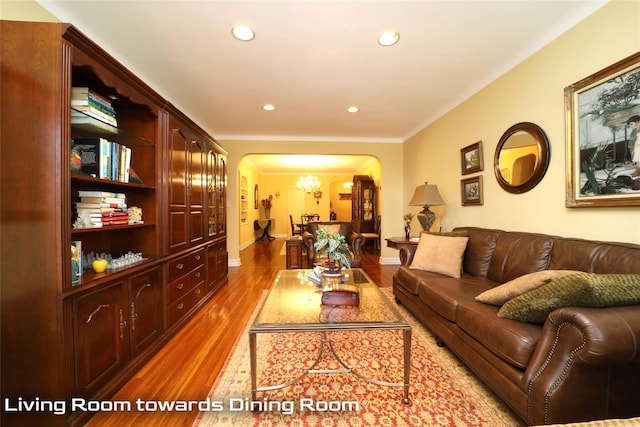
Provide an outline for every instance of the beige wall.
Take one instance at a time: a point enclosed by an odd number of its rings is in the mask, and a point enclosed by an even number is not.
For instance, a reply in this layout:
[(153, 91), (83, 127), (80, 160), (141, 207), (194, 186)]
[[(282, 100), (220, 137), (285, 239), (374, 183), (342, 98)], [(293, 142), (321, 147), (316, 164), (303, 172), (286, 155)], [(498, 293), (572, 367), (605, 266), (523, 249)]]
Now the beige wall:
[[(405, 173), (403, 182), (404, 200), (406, 205), (416, 185), (424, 180), (437, 184), (447, 205), (434, 209), (440, 218), (434, 229), (441, 225), (447, 230), (460, 225), (471, 225), (512, 230), (525, 230), (567, 236), (640, 243), (640, 207), (594, 208), (565, 208), (565, 110), (563, 94), (564, 88), (640, 50), (640, 1), (613, 1), (540, 51), (423, 130), (403, 144)], [(501, 135), (512, 125), (522, 121), (534, 122), (544, 129), (551, 141), (551, 161), (547, 174), (539, 185), (529, 192), (518, 195), (507, 193), (498, 186), (492, 168), (494, 152)], [(484, 206), (460, 206), (460, 149), (481, 139), (484, 147)]]
[(16, 20), (38, 22), (60, 22), (55, 17), (33, 0), (2, 0), (0, 6), (0, 19), (9, 20)]

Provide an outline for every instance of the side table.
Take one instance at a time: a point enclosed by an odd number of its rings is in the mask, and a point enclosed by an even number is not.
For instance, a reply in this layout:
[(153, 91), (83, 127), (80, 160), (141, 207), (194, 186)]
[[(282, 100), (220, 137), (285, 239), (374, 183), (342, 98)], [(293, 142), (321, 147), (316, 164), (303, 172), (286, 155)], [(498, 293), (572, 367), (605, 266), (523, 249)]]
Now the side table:
[(386, 238), (387, 243), (387, 247), (390, 247), (395, 249), (399, 249), (404, 246), (417, 246), (419, 242), (419, 239), (413, 240), (413, 238), (408, 240), (403, 235), (399, 237), (394, 237)]
[(295, 237), (286, 240), (286, 269), (300, 269), (304, 268), (303, 266), (302, 251), (302, 239)]
[(275, 238), (269, 234), (269, 229), (272, 225), (272, 222), (276, 220), (270, 218), (264, 219), (258, 219), (254, 220), (254, 230), (259, 231), (257, 230), (262, 230), (262, 234), (256, 241), (264, 240), (266, 237), (267, 241), (275, 240)]

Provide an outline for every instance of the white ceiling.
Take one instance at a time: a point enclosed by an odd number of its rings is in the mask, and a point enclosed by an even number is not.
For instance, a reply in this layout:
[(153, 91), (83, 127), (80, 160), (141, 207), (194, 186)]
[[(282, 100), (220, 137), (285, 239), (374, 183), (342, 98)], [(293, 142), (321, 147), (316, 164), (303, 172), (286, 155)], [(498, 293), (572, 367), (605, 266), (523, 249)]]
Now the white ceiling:
[[(603, 5), (607, 0), (542, 0), (356, 1), (269, 1), (163, 1), (37, 0), (40, 4), (61, 20), (75, 25), (220, 141), (232, 139), (402, 142)], [(249, 24), (257, 34), (252, 42), (240, 42), (231, 37), (231, 28), (238, 24)], [(400, 32), (400, 42), (394, 47), (380, 47), (376, 39), (384, 29)], [(272, 103), (278, 108), (271, 112), (261, 110), (263, 103)], [(351, 105), (360, 106), (360, 113), (349, 114), (344, 110)]]

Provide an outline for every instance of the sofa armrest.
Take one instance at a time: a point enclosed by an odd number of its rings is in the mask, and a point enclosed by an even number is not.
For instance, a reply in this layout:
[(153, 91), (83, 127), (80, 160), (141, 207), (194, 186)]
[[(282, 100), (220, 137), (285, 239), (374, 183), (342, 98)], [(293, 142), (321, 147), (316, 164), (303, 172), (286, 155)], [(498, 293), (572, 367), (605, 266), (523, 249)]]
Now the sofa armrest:
[(411, 264), (417, 248), (417, 245), (408, 245), (404, 246), (399, 247), (399, 253), (400, 261), (401, 265), (409, 266)]
[(346, 239), (351, 249), (355, 256), (360, 257), (362, 255), (366, 241), (365, 237), (358, 233), (353, 232), (345, 238)]
[(314, 246), (316, 241), (316, 237), (314, 233), (311, 233), (305, 230), (302, 235), (302, 240), (307, 252), (307, 257), (309, 264), (308, 263), (309, 268), (312, 268), (311, 262), (316, 259), (315, 249)]
[(522, 379), (522, 383), (528, 399), (527, 422), (531, 424), (546, 424), (548, 419), (559, 423), (564, 419), (576, 419), (576, 413), (584, 420), (622, 416), (633, 407), (637, 408), (640, 403), (636, 387), (640, 377), (640, 310), (638, 306), (605, 308), (585, 308), (569, 307), (556, 310), (549, 315), (544, 325), (538, 345)]

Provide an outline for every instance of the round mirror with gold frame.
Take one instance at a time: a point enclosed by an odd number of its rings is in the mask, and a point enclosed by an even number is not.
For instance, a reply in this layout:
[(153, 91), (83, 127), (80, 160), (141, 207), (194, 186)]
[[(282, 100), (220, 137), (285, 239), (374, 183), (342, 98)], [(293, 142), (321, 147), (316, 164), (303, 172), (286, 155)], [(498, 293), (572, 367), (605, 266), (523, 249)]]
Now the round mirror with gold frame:
[(521, 193), (531, 190), (542, 180), (548, 168), (550, 157), (550, 147), (548, 139), (543, 130), (535, 124), (528, 122), (521, 122), (510, 127), (502, 136), (497, 146), (494, 158), (494, 172), (499, 185), (506, 191), (513, 193)]

